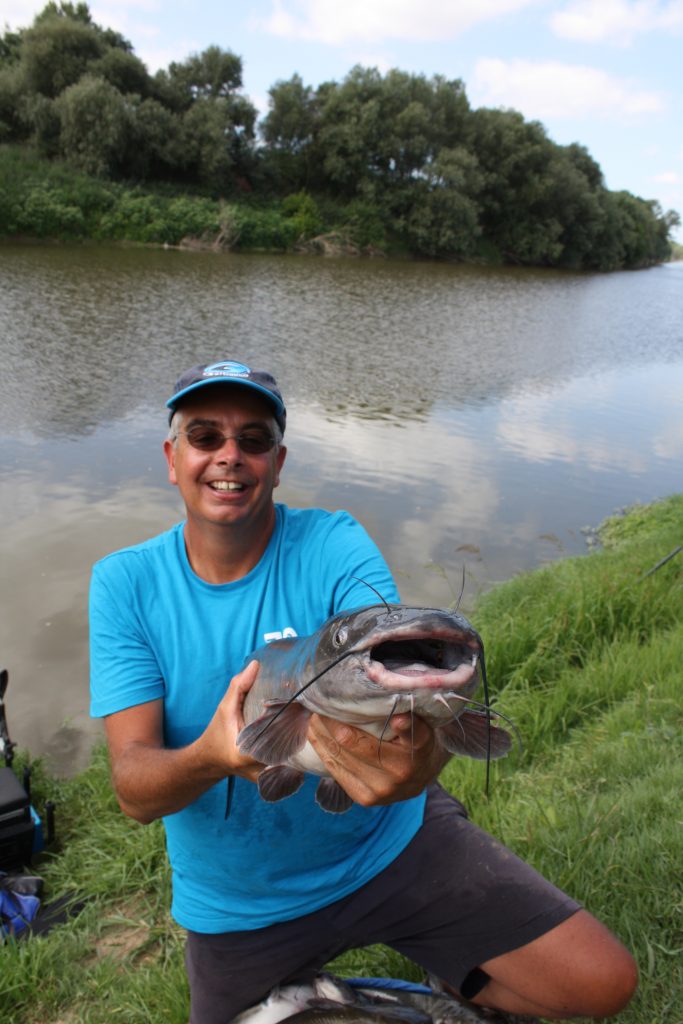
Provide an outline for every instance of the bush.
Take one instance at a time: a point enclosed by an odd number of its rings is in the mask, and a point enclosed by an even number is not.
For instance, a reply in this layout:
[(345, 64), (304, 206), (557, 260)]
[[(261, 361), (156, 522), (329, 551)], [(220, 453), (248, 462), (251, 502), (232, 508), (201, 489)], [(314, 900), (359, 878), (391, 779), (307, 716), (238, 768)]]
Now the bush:
[(0, 188), (0, 237), (14, 234), (18, 231), (17, 222), (19, 211), (14, 197), (7, 188)]
[(236, 248), (246, 249), (286, 250), (292, 247), (299, 236), (296, 218), (286, 218), (280, 210), (269, 208), (263, 209), (243, 206), (245, 207), (234, 207), (234, 220), (239, 240)]
[(296, 239), (302, 239), (309, 238), (319, 233), (322, 229), (322, 218), (316, 201), (304, 190), (284, 198), (281, 205), (283, 214), (291, 222), (288, 226)]
[(387, 247), (387, 230), (386, 225), (378, 209), (374, 204), (364, 200), (352, 200), (341, 212), (341, 218), (340, 229), (341, 233), (348, 236), (352, 242), (362, 249), (366, 248), (383, 249)]
[(94, 236), (100, 239), (106, 239), (138, 241), (149, 241), (151, 228), (159, 218), (158, 202), (151, 196), (124, 192), (118, 199), (113, 208), (102, 217)]
[(80, 209), (67, 201), (60, 190), (39, 185), (33, 187), (25, 197), (16, 217), (15, 230), (38, 237), (83, 237), (85, 233), (85, 220)]
[(171, 244), (176, 244), (183, 238), (188, 236), (199, 237), (209, 234), (213, 235), (218, 233), (221, 227), (218, 206), (213, 200), (198, 198), (179, 197), (170, 201), (165, 212), (163, 228), (163, 236), (157, 240)]

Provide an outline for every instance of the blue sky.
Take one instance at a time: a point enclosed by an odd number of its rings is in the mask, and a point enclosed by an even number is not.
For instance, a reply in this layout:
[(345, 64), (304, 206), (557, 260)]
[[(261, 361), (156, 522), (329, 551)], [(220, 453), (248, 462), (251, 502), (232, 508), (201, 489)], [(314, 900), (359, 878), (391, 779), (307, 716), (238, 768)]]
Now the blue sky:
[[(244, 90), (261, 110), (266, 112), (269, 86), (298, 72), (307, 85), (342, 79), (355, 63), (462, 79), (472, 106), (509, 106), (544, 124), (551, 138), (562, 145), (575, 141), (585, 145), (603, 169), (608, 189), (628, 191), (683, 212), (683, 0), (250, 0), (197, 0), (93, 0), (89, 6), (96, 22), (123, 32), (151, 72), (215, 43), (238, 54), (243, 60)], [(0, 0), (0, 22), (15, 28), (28, 25), (45, 4), (40, 0)]]

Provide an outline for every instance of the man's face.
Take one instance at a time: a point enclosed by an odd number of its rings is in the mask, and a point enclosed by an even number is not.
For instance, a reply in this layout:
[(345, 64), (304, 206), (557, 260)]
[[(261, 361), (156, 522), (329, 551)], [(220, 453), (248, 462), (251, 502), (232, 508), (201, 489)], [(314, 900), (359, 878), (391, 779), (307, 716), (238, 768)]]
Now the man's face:
[(264, 429), (274, 435), (276, 429), (271, 406), (267, 401), (244, 388), (214, 386), (199, 391), (183, 401), (181, 430), (186, 431), (196, 425), (213, 427), (229, 437), (218, 450), (206, 452), (192, 447), (186, 435), (181, 432), (176, 443), (166, 440), (164, 450), (169, 468), (169, 480), (179, 488), (187, 509), (188, 520), (228, 525), (249, 522), (256, 526), (266, 526), (272, 516), (272, 491), (279, 483), (279, 477), (286, 455), (285, 446), (276, 447), (262, 454), (248, 455), (241, 450), (234, 437), (248, 429)]

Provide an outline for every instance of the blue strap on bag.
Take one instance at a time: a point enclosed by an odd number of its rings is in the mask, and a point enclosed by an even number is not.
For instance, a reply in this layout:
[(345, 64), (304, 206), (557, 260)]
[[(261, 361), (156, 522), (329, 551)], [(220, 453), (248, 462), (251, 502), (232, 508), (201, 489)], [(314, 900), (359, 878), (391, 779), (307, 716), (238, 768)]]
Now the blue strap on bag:
[(7, 889), (0, 889), (0, 934), (3, 938), (17, 936), (33, 921), (40, 907), (40, 900), (34, 896), (20, 894)]

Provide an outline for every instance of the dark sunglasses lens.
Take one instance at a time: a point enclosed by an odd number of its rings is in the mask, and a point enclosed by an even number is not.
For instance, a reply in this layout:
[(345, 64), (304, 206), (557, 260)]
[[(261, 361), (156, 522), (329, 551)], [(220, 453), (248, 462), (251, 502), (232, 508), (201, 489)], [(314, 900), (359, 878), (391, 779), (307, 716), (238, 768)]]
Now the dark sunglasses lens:
[(224, 435), (219, 431), (213, 429), (201, 427), (195, 427), (186, 432), (186, 435), (190, 444), (197, 449), (205, 451), (211, 451), (219, 449), (224, 442)]
[(269, 434), (264, 431), (240, 435), (237, 439), (241, 450), (248, 454), (263, 454), (271, 449), (274, 445), (274, 438)]
[[(186, 432), (189, 443), (197, 449), (204, 451), (215, 451), (222, 447), (228, 437), (217, 430), (204, 427), (195, 427)], [(241, 434), (234, 438), (243, 452), (247, 454), (263, 454), (273, 448), (275, 441), (271, 434), (264, 431), (259, 431), (251, 433)]]

